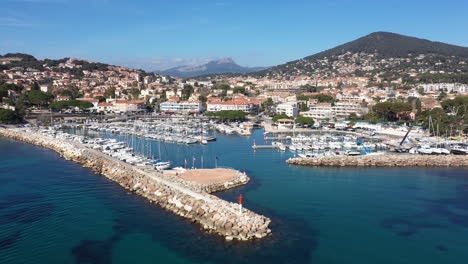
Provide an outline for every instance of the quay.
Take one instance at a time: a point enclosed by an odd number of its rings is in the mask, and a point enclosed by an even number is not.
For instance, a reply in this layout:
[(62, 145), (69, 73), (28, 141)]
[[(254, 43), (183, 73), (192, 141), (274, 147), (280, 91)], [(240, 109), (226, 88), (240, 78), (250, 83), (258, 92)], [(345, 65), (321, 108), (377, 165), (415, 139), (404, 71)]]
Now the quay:
[(314, 158), (292, 158), (287, 160), (286, 163), (293, 165), (325, 167), (468, 167), (468, 155), (421, 155), (399, 154), (385, 154), (381, 155), (373, 155), (351, 156), (337, 156)]
[(43, 135), (31, 129), (17, 128), (0, 128), (0, 136), (24, 142), (54, 150), (64, 158), (81, 164), (117, 183), (123, 187), (143, 197), (165, 209), (177, 215), (200, 225), (202, 229), (208, 232), (222, 236), (227, 240), (246, 240), (259, 239), (270, 235), (271, 231), (269, 227), (271, 220), (265, 216), (257, 214), (245, 208), (239, 213), (239, 204), (226, 201), (210, 194), (245, 184), (250, 180), (244, 173), (236, 173), (232, 171), (210, 171), (212, 175), (220, 172), (219, 176), (213, 180), (206, 181), (206, 177), (202, 177), (205, 171), (194, 171), (181, 177), (177, 175), (164, 174), (154, 170), (142, 169), (108, 156), (101, 152), (87, 147), (82, 144), (68, 140), (55, 138)]
[[(276, 145), (253, 145), (252, 148), (252, 149), (256, 150), (254, 149), (276, 149), (280, 148)], [(288, 147), (290, 146), (286, 144), (282, 144), (284, 145), (283, 146)]]

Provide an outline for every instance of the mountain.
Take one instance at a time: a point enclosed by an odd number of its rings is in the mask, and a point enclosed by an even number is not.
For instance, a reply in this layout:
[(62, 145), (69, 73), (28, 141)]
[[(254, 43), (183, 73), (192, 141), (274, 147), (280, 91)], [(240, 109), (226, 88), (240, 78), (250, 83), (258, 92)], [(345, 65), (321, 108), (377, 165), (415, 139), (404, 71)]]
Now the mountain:
[(243, 74), (262, 70), (267, 68), (263, 67), (243, 67), (237, 64), (230, 58), (222, 58), (222, 59), (211, 61), (203, 64), (193, 65), (189, 65), (176, 67), (162, 71), (158, 71), (157, 74), (167, 75), (184, 78), (189, 78), (204, 75), (218, 74), (233, 73), (239, 73)]
[(467, 72), (468, 68), (464, 62), (468, 62), (468, 48), (444, 43), (438, 42), (387, 32), (376, 32), (336, 47), (301, 59), (276, 66), (266, 70), (250, 74), (259, 77), (269, 76), (288, 75), (292, 76), (321, 74), (344, 75), (355, 72), (360, 73), (368, 71), (377, 71), (383, 67), (388, 71), (403, 71), (412, 69), (419, 70), (452, 71), (460, 65), (463, 71)]

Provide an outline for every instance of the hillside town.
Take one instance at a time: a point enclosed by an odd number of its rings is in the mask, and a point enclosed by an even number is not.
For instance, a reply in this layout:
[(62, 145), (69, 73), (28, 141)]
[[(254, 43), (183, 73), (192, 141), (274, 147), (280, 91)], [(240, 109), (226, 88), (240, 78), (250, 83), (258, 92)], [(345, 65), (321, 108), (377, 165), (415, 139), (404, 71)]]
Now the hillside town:
[[(154, 113), (195, 115), (225, 111), (239, 111), (256, 115), (264, 112), (271, 117), (277, 116), (289, 119), (294, 119), (300, 116), (311, 119), (317, 123), (352, 119), (373, 121), (416, 121), (421, 113), (443, 108), (442, 101), (449, 100), (468, 95), (468, 84), (451, 82), (402, 84), (402, 79), (392, 80), (381, 78), (382, 72), (366, 77), (327, 77), (327, 73), (317, 78), (304, 75), (287, 79), (282, 79), (244, 75), (231, 77), (227, 76), (216, 76), (208, 80), (176, 78), (123, 67), (100, 64), (79, 59), (71, 58), (53, 62), (37, 61), (43, 67), (11, 67), (0, 72), (0, 80), (2, 84), (2, 107), (26, 115), (31, 112), (49, 109), (56, 111), (70, 113), (82, 112), (102, 114), (124, 114), (150, 112)], [(379, 107), (386, 103), (399, 103), (400, 109), (396, 113), (378, 112)], [(24, 58), (11, 56), (2, 58), (0, 62), (4, 67), (17, 63), (21, 63)], [(26, 99), (34, 91), (36, 98)]]

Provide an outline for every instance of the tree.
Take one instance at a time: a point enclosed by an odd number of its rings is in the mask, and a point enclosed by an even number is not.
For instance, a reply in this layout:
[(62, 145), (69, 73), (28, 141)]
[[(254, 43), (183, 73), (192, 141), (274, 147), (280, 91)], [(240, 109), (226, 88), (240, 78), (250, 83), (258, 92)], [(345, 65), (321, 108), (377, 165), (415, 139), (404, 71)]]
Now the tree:
[(19, 117), (15, 111), (8, 109), (0, 109), (0, 123), (11, 123), (17, 121), (18, 121)]
[(95, 99), (98, 99), (100, 103), (102, 102), (106, 102), (106, 98), (103, 96), (96, 96)]
[(28, 100), (31, 105), (43, 106), (49, 104), (53, 98), (53, 96), (52, 94), (43, 92), (39, 90), (32, 90), (32, 91), (28, 93)]
[(138, 99), (140, 94), (140, 89), (136, 88), (132, 88), (130, 92), (131, 95), (134, 100)]
[(246, 119), (247, 113), (246, 113), (242, 111), (220, 111), (218, 112), (210, 112), (205, 114), (208, 116), (214, 116), (218, 118), (219, 120), (228, 121), (242, 121)]
[(203, 95), (200, 95), (198, 98), (198, 100), (202, 102), (203, 108), (206, 109), (207, 105), (207, 97)]
[(115, 87), (111, 87), (107, 89), (104, 94), (104, 97), (109, 98), (114, 98), (116, 97), (115, 90), (116, 92), (116, 88)]
[(72, 108), (77, 107), (82, 111), (85, 111), (94, 106), (93, 105), (93, 104), (89, 102), (85, 101), (73, 100), (69, 100), (71, 101), (56, 101), (51, 104), (50, 104), (49, 108), (50, 108), (54, 110), (60, 110)]
[(193, 92), (194, 92), (194, 88), (191, 85), (185, 84), (182, 90), (182, 100), (188, 100)]
[(40, 87), (38, 83), (36, 82), (34, 82), (31, 88), (32, 91), (36, 91), (40, 90)]
[(447, 96), (447, 93), (444, 91), (440, 92), (440, 93), (438, 97), (438, 100), (441, 101)]
[(412, 108), (411, 104), (403, 102), (396, 102), (386, 101), (388, 102), (378, 103), (372, 107), (373, 112), (377, 114), (381, 120), (390, 121), (396, 121), (401, 119), (401, 117), (400, 113), (404, 112), (408, 112), (412, 110)]
[(329, 95), (323, 94), (317, 94), (319, 95), (315, 95), (310, 98), (316, 99), (320, 102), (328, 102), (333, 103), (335, 101), (333, 97)]
[(240, 93), (246, 95), (247, 93), (246, 94), (246, 89), (243, 87), (236, 87), (233, 89), (233, 93)]
[(68, 96), (72, 99), (74, 99), (78, 98), (82, 96), (80, 93), (80, 89), (78, 87), (74, 86), (73, 86), (66, 89), (59, 91), (58, 94), (64, 96)]
[(301, 124), (303, 125), (305, 124), (309, 126), (313, 126), (315, 122), (312, 118), (308, 117), (300, 116), (295, 119), (295, 123)]
[(273, 102), (272, 98), (268, 98), (263, 102), (263, 106), (266, 108), (271, 107), (273, 104)]
[(272, 121), (275, 122), (276, 122), (280, 119), (291, 119), (290, 117), (285, 114), (281, 114), (273, 116)]

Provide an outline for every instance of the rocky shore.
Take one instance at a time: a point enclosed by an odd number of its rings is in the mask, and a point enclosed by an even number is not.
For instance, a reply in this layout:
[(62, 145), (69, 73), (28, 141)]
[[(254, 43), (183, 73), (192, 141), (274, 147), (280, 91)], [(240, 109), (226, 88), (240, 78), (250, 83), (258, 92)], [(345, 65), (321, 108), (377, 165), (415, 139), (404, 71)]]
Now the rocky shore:
[(143, 197), (169, 211), (200, 225), (202, 229), (208, 232), (223, 236), (228, 240), (248, 240), (262, 238), (272, 233), (269, 227), (271, 220), (265, 216), (259, 215), (245, 208), (240, 214), (238, 204), (225, 201), (208, 193), (247, 183), (249, 179), (241, 175), (231, 182), (227, 183), (204, 186), (200, 184), (188, 182), (173, 176), (163, 175), (154, 171), (144, 170), (112, 158), (100, 152), (71, 141), (49, 137), (28, 129), (10, 129), (0, 128), (0, 135), (9, 138), (25, 142), (53, 150), (60, 154), (65, 159), (77, 162), (119, 184), (123, 187)]
[(340, 167), (468, 167), (468, 156), (466, 155), (461, 156), (455, 155), (439, 155), (435, 156), (429, 155), (414, 155), (404, 154), (398, 155), (392, 154), (394, 155), (374, 155), (352, 156), (339, 156), (316, 158), (293, 158), (286, 161), (288, 164), (308, 166)]

